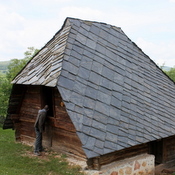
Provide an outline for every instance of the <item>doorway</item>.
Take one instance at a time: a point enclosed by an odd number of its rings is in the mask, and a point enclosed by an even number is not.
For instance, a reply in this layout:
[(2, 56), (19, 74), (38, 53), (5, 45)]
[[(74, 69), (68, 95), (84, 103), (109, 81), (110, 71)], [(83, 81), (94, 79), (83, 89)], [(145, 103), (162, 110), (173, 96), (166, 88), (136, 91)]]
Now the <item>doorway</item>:
[(54, 109), (53, 98), (53, 94), (54, 92), (52, 87), (42, 86), (41, 91), (41, 105), (43, 106), (48, 105), (49, 107), (49, 111), (47, 113), (49, 117), (54, 117), (54, 112), (52, 111), (54, 111), (53, 107)]
[(155, 157), (155, 165), (158, 165), (162, 163), (163, 161), (163, 140), (161, 139), (162, 140), (158, 140), (150, 142), (150, 149), (149, 153), (154, 155)]
[(43, 137), (43, 141), (45, 146), (48, 147), (52, 147), (52, 143), (54, 131), (54, 128), (52, 124), (54, 119), (54, 91), (52, 87), (41, 86), (41, 103), (42, 107), (46, 105), (50, 106), (49, 107), (49, 111), (47, 112), (47, 116), (48, 116), (46, 120), (45, 131), (47, 132), (44, 132)]

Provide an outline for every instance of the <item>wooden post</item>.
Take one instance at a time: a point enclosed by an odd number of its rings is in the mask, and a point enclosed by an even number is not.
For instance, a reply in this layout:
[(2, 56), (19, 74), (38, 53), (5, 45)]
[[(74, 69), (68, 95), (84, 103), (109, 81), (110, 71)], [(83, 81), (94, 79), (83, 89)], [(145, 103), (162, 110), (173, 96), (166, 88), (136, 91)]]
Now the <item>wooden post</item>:
[(95, 157), (97, 158), (93, 158), (93, 169), (96, 170), (100, 170), (101, 166), (100, 165), (100, 157)]
[(87, 168), (90, 170), (94, 169), (93, 168), (93, 159), (91, 158), (92, 159), (87, 159), (87, 163), (86, 161), (87, 165)]

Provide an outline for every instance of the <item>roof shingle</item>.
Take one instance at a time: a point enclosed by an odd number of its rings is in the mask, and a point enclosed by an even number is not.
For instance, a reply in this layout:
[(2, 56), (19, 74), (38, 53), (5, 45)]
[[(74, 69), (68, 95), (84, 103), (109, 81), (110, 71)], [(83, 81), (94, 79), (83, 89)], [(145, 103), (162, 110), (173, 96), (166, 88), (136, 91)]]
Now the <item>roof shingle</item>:
[(95, 22), (79, 20), (80, 19), (67, 18), (62, 30), (57, 33), (50, 42), (48, 42), (26, 67), (13, 81), (13, 83), (22, 84), (41, 85), (57, 87), (62, 97), (69, 115), (76, 128), (79, 137), (83, 145), (83, 148), (88, 158), (94, 157), (122, 149), (139, 144), (170, 136), (175, 134), (175, 97), (175, 87), (173, 82), (160, 70), (158, 66), (133, 43), (124, 33), (121, 29), (111, 25)]

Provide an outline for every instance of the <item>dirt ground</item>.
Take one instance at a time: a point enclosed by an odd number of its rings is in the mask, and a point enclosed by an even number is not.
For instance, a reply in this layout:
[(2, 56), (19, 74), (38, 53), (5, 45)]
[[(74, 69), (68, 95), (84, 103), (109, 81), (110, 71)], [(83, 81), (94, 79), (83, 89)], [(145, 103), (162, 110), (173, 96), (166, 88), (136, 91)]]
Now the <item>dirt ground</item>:
[[(157, 166), (156, 165), (155, 171), (155, 175), (175, 175), (175, 161), (174, 161), (167, 164), (161, 164)], [(66, 160), (69, 164), (70, 165), (77, 165), (81, 167), (84, 172), (88, 173), (88, 170), (86, 170), (87, 165), (85, 161), (79, 160), (75, 158), (69, 157), (65, 158)], [(57, 157), (60, 158), (61, 156), (61, 154), (57, 154), (53, 152), (47, 151), (46, 149), (46, 151), (41, 153), (41, 156), (38, 156), (40, 159), (47, 160), (49, 161), (49, 156), (50, 154), (54, 154), (56, 158)], [(34, 157), (35, 157), (37, 156), (33, 154), (33, 152), (29, 151), (28, 151), (24, 153), (23, 156)]]
[(175, 162), (172, 162), (168, 164), (161, 164), (157, 166), (156, 165), (155, 171), (155, 175), (173, 175), (174, 174), (175, 175)]
[[(44, 152), (42, 152), (40, 156), (36, 156), (32, 151), (27, 151), (22, 155), (25, 156), (30, 157), (30, 158), (34, 157), (38, 157), (39, 159), (49, 161), (49, 157), (50, 155), (54, 155), (55, 158), (61, 158), (62, 156), (62, 155), (52, 151), (50, 151), (46, 149)], [(65, 159), (68, 163), (70, 165), (80, 166), (82, 170), (83, 171), (87, 170), (87, 166), (86, 161), (84, 161), (71, 157), (66, 157)]]

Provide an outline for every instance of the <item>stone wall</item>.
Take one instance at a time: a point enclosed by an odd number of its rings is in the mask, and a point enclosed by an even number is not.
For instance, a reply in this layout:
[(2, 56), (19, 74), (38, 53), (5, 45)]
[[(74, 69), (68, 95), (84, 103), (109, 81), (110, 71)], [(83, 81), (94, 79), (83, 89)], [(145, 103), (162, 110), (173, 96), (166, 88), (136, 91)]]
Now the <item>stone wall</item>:
[(153, 155), (144, 154), (134, 157), (125, 159), (120, 161), (114, 162), (108, 165), (102, 166), (100, 171), (86, 171), (87, 175), (154, 175), (154, 168), (155, 170), (154, 161), (155, 157)]

